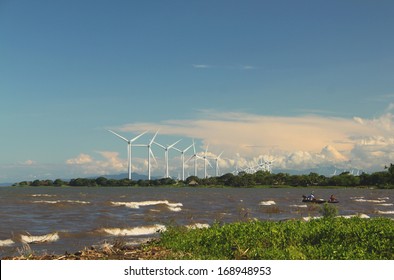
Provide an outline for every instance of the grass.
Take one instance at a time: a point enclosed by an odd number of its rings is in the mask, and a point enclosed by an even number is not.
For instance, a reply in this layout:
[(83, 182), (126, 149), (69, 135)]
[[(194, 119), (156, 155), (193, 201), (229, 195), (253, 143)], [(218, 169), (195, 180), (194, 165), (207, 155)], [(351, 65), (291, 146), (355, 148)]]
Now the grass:
[(216, 223), (209, 228), (190, 229), (179, 226), (169, 226), (166, 231), (162, 232), (160, 238), (139, 246), (127, 246), (122, 240), (97, 248), (90, 247), (72, 254), (58, 255), (35, 255), (28, 246), (21, 249), (19, 257), (7, 257), (2, 259), (43, 260), (123, 260), (154, 259), (158, 260), (193, 259), (209, 260), (214, 259), (223, 260), (252, 259), (277, 260), (394, 260), (394, 223), (393, 219), (383, 218), (362, 219), (356, 217), (351, 219), (326, 217), (307, 222), (299, 220), (277, 221), (258, 221), (252, 220), (227, 224)]
[(292, 220), (279, 222), (269, 221), (257, 221), (241, 222), (222, 225), (218, 223), (207, 229), (189, 229), (175, 226), (162, 233), (161, 239), (154, 245), (170, 250), (171, 254), (167, 255), (167, 259), (271, 259), (294, 260), (309, 260), (313, 259), (324, 260), (383, 259), (390, 260), (394, 259), (394, 220), (383, 218), (364, 219), (358, 218), (347, 219), (343, 218), (324, 218), (307, 222)]

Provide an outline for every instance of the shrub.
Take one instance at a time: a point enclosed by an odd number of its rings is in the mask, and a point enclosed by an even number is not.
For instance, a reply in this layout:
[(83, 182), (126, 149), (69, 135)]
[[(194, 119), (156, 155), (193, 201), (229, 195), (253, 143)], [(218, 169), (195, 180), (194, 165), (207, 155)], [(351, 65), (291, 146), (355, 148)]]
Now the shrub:
[(324, 203), (320, 209), (319, 211), (323, 216), (325, 218), (333, 218), (337, 216), (338, 214), (338, 208), (333, 205), (328, 203)]

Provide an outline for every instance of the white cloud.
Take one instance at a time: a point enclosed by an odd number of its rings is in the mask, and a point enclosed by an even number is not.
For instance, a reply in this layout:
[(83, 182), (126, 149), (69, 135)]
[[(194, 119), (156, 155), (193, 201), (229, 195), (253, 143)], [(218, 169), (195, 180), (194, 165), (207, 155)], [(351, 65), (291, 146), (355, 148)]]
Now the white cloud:
[(223, 113), (206, 110), (200, 112), (200, 118), (192, 120), (169, 120), (158, 123), (136, 123), (124, 125), (120, 129), (124, 131), (135, 132), (152, 128), (156, 129), (160, 128), (160, 134), (175, 135), (192, 138), (201, 139), (202, 145), (198, 148), (202, 151), (208, 143), (212, 153), (217, 154), (225, 150), (225, 158), (220, 162), (221, 166), (234, 167), (236, 161), (240, 165), (247, 165), (259, 156), (272, 156), (276, 158), (275, 166), (282, 168), (307, 168), (327, 164), (343, 164), (351, 162), (364, 168), (375, 168), (392, 162), (394, 158), (392, 151), (394, 147), (393, 114), (387, 113), (375, 119), (367, 119), (358, 117), (350, 118), (326, 117), (314, 115), (297, 116), (293, 117), (255, 115), (236, 112)]
[(204, 69), (208, 68), (212, 68), (213, 67), (212, 65), (202, 64), (193, 64), (192, 66), (195, 68)]
[(82, 153), (75, 158), (70, 159), (66, 161), (67, 164), (72, 165), (80, 165), (90, 163), (94, 162), (93, 161), (93, 160), (90, 155), (89, 155)]

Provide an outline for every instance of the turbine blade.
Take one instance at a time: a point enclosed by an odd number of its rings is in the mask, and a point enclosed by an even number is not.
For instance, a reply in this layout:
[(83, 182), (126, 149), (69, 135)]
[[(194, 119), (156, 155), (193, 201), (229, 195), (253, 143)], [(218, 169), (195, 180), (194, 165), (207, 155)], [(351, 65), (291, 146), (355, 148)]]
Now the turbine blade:
[(129, 142), (129, 140), (122, 136), (111, 130), (107, 130), (112, 133), (113, 133), (113, 134), (127, 142)]
[(174, 146), (182, 140), (181, 138), (180, 140), (179, 140), (175, 142), (169, 146), (168, 145), (168, 149), (172, 148)]
[(151, 149), (149, 149), (150, 154), (156, 163), (157, 165), (157, 161)]
[(143, 135), (149, 131), (146, 131), (142, 133), (130, 140), (131, 144), (133, 142)]
[(158, 129), (155, 134), (151, 140), (149, 144), (150, 146), (154, 141), (154, 140), (156, 137), (159, 131)]
[(195, 154), (193, 155), (187, 160), (184, 162), (187, 163), (188, 162), (195, 157), (197, 156)]
[(157, 145), (165, 150), (166, 150), (166, 147), (157, 142), (154, 141), (153, 143)]
[(193, 148), (193, 144), (191, 145), (184, 150), (183, 152), (184, 152), (188, 151), (192, 146)]

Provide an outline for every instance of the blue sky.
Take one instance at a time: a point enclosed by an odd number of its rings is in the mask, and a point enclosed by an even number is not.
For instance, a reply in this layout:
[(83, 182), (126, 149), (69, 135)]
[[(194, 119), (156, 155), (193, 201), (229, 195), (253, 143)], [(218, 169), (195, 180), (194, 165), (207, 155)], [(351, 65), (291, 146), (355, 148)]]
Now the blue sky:
[[(0, 182), (50, 178), (64, 178), (126, 172), (126, 145), (105, 129), (111, 129), (131, 139), (146, 129), (150, 131), (140, 139), (141, 143), (148, 142), (156, 130), (160, 129), (157, 140), (166, 145), (182, 138), (178, 148), (186, 148), (195, 137), (200, 153), (208, 144), (211, 157), (223, 152), (222, 171), (232, 171), (236, 165), (250, 165), (261, 157), (275, 159), (276, 168), (301, 169), (327, 165), (371, 171), (380, 169), (394, 160), (393, 110), (394, 106), (394, 39), (392, 35), (394, 3), (390, 1), (188, 1), (48, 1), (0, 1), (0, 125), (2, 138), (0, 148)], [(136, 147), (133, 151), (134, 171), (146, 173), (146, 151)], [(162, 152), (156, 147), (154, 152), (158, 161), (153, 171), (159, 176), (163, 175)], [(173, 176), (180, 172), (175, 151), (172, 155)]]

